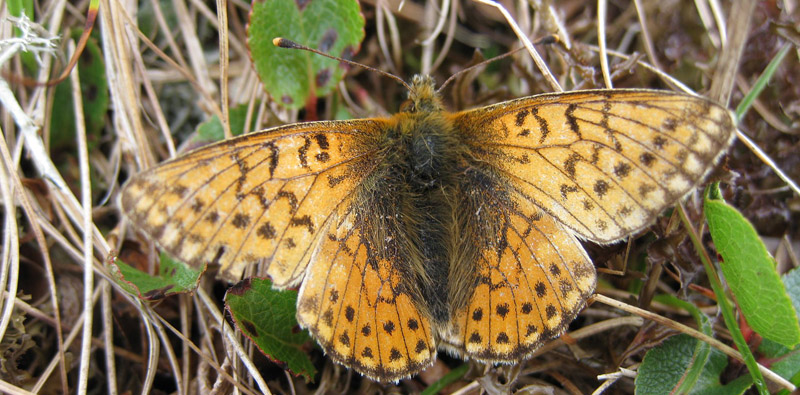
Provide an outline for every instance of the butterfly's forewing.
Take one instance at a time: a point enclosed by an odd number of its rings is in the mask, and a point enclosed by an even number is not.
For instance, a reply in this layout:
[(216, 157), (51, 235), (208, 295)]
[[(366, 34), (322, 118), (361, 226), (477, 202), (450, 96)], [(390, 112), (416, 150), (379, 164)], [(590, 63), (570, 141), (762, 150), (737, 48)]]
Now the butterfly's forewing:
[[(476, 155), (496, 167), (529, 203), (537, 205), (582, 237), (600, 243), (613, 242), (650, 224), (659, 213), (693, 188), (702, 178), (731, 141), (735, 130), (733, 117), (727, 109), (702, 98), (670, 92), (639, 90), (599, 90), (534, 96), (455, 114), (454, 121), (463, 132), (474, 137)], [(498, 131), (487, 139), (487, 131)]]
[(174, 257), (194, 267), (201, 267), (207, 263), (219, 264), (221, 273), (230, 280), (238, 279), (247, 265), (261, 263), (268, 265), (266, 272), (278, 287), (296, 283), (302, 276), (328, 219), (337, 208), (346, 204), (365, 175), (369, 172), (376, 146), (372, 142), (385, 121), (380, 120), (321, 122), (291, 125), (242, 136), (201, 148), (159, 165), (134, 176), (122, 191), (121, 203), (129, 218)]
[(401, 257), (389, 251), (396, 249), (389, 245), (384, 248), (376, 246), (371, 227), (380, 222), (378, 218), (362, 215), (368, 211), (356, 207), (335, 220), (328, 229), (303, 283), (298, 300), (298, 319), (303, 326), (308, 328), (324, 349), (334, 360), (381, 382), (395, 381), (419, 371), (431, 364), (435, 357), (436, 347), (429, 317), (419, 309), (412, 297), (401, 268), (406, 267)]
[(552, 218), (517, 194), (513, 194), (499, 207), (496, 219), (499, 224), (496, 241), (479, 256), (476, 265), (477, 284), (469, 297), (466, 307), (455, 313), (451, 335), (445, 342), (470, 358), (488, 362), (518, 362), (527, 357), (544, 342), (561, 334), (583, 306), (586, 298), (593, 292), (596, 278), (594, 266), (575, 237)]

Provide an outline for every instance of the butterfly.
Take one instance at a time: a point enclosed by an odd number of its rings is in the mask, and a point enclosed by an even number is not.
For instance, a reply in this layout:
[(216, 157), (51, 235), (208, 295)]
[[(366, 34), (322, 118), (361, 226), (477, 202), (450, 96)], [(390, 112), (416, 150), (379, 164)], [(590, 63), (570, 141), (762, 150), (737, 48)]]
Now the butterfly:
[(297, 318), (333, 360), (375, 380), (388, 383), (414, 374), (433, 364), (439, 349), (486, 363), (521, 363), (545, 342), (562, 334), (595, 289), (596, 271), (579, 239), (607, 245), (647, 228), (661, 212), (694, 188), (732, 141), (736, 125), (730, 111), (709, 100), (685, 94), (650, 90), (590, 90), (532, 96), (456, 113), (446, 111), (430, 77), (415, 76), (405, 105), (392, 117), (292, 124), (240, 136), (191, 151), (133, 176), (121, 193), (121, 206), (134, 225), (152, 237), (164, 251), (192, 266), (216, 265), (224, 278), (236, 280), (249, 265), (258, 265), (279, 289), (298, 286)]

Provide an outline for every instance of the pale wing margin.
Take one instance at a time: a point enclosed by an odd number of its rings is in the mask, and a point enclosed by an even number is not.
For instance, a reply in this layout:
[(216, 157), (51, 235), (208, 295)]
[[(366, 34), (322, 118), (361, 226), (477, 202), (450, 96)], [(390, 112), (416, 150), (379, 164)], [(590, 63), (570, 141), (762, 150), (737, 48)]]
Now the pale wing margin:
[(239, 279), (247, 265), (262, 263), (262, 273), (269, 275), (276, 286), (290, 286), (300, 281), (321, 232), (331, 215), (345, 205), (376, 162), (378, 153), (375, 141), (387, 121), (380, 119), (350, 121), (330, 121), (288, 125), (238, 137), (197, 149), (133, 176), (122, 190), (120, 206), (134, 224), (150, 236), (172, 256), (194, 267), (202, 267), (207, 264), (219, 264), (222, 277), (231, 280)]
[(492, 164), (514, 184), (518, 186), (519, 192), (583, 238), (600, 243), (612, 242), (647, 227), (662, 210), (671, 205), (701, 181), (715, 162), (730, 144), (735, 134), (735, 122), (730, 111), (711, 101), (695, 96), (665, 91), (639, 90), (593, 90), (533, 96), (452, 115), (455, 123), (472, 144), (477, 155)]

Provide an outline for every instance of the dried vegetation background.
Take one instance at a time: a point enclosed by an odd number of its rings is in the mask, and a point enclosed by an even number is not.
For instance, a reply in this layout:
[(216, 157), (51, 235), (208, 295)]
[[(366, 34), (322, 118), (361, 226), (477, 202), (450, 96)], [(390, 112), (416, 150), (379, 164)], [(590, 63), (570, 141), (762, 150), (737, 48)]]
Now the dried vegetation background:
[[(259, 101), (264, 107), (252, 109), (262, 127), (305, 119), (306, 112), (287, 112), (263, 93), (251, 66), (244, 38), (250, 5), (243, 1), (226, 2), (231, 63), (220, 69), (218, 16), (214, 2), (178, 1), (101, 1), (95, 35), (102, 48), (111, 102), (101, 134), (87, 136), (80, 125), (72, 139), (55, 144), (50, 135), (54, 97), (52, 88), (19, 83), (24, 71), (19, 57), (6, 58), (12, 33), (9, 20), (2, 23), (3, 76), (11, 85), (2, 89), (2, 252), (0, 336), (0, 392), (75, 393), (230, 393), (235, 386), (244, 393), (260, 393), (256, 372), (275, 393), (341, 393), (352, 391), (415, 392), (423, 389), (463, 362), (445, 356), (419, 377), (401, 382), (398, 388), (377, 386), (325, 360), (320, 351), (311, 351), (321, 373), (313, 385), (284, 372), (231, 330), (220, 301), (226, 285), (207, 278), (195, 294), (170, 297), (158, 303), (142, 303), (110, 282), (106, 260), (116, 251), (132, 262), (153, 271), (158, 257), (153, 246), (126, 226), (116, 204), (119, 190), (130, 174), (174, 155), (199, 123), (230, 105)], [(605, 87), (597, 39), (604, 39), (614, 87), (672, 88), (658, 72), (672, 76), (697, 91), (735, 107), (775, 55), (785, 46), (790, 51), (769, 85), (739, 126), (793, 180), (800, 180), (800, 65), (797, 46), (800, 5), (796, 0), (748, 1), (621, 0), (609, 2), (598, 26), (598, 5), (590, 1), (502, 1), (521, 31), (534, 40), (554, 34), (559, 42), (535, 46), (554, 76), (567, 89)], [(507, 20), (495, 9), (473, 1), (407, 2), (361, 2), (367, 36), (355, 60), (406, 77), (418, 72), (432, 73), (439, 82), (480, 58), (474, 48), (481, 48), (486, 58), (521, 46)], [(522, 388), (560, 393), (590, 393), (600, 386), (597, 375), (636, 367), (647, 349), (674, 332), (597, 303), (585, 309), (572, 328), (593, 328), (517, 368), (488, 369), (475, 364), (463, 379), (448, 386), (445, 392), (478, 393), (481, 389), (501, 391)], [(737, 140), (716, 174), (726, 180), (725, 196), (749, 218), (776, 255), (781, 273), (798, 265), (800, 199), (762, 158)], [(691, 325), (690, 317), (649, 301), (655, 291), (687, 296), (689, 284), (707, 287), (699, 261), (680, 230), (673, 230), (669, 216), (654, 226), (654, 234), (631, 241), (629, 257), (647, 252), (646, 265), (621, 275), (604, 273), (597, 292)], [(553, 90), (524, 50), (465, 77), (444, 94), (452, 110)], [(43, 0), (34, 4), (38, 36), (61, 35), (56, 48), (41, 52), (40, 82), (60, 73), (71, 50), (70, 29), (84, 29), (89, 1), (63, 2)], [(404, 93), (395, 83), (373, 73), (352, 69), (339, 90), (352, 113), (359, 117), (394, 112)], [(621, 269), (627, 245), (589, 246), (598, 268)], [(634, 379), (624, 376), (605, 392), (632, 393)], [(635, 276), (651, 280), (640, 294), (629, 294), (626, 286)], [(334, 100), (320, 100), (320, 118), (331, 117)], [(700, 220), (697, 194), (686, 205), (697, 224)], [(219, 75), (227, 75), (229, 97), (222, 98)], [(440, 8), (448, 6), (441, 29), (436, 29)], [(729, 375), (739, 376), (742, 366), (735, 365)], [(699, 307), (709, 307), (707, 299), (696, 298)], [(16, 113), (9, 100), (20, 103)], [(724, 329), (717, 336), (727, 342)]]

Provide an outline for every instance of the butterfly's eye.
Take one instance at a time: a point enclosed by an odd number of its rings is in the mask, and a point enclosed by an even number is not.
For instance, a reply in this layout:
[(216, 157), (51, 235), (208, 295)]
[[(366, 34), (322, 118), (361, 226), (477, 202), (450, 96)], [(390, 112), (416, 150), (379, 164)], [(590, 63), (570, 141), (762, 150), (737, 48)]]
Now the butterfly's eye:
[(411, 112), (415, 112), (416, 110), (414, 101), (410, 99), (406, 99), (400, 106), (399, 111), (402, 112), (410, 113)]

